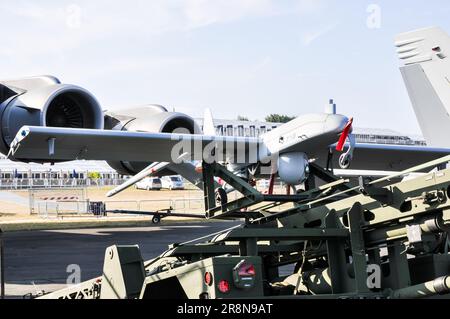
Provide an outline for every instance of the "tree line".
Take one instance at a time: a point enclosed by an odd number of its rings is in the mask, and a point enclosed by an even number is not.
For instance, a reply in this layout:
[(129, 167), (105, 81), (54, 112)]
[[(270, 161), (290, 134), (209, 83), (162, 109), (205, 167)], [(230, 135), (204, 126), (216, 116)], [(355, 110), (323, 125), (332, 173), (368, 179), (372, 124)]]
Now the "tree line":
[[(278, 114), (271, 114), (267, 116), (266, 115), (265, 120), (266, 122), (275, 123), (286, 123), (294, 119), (295, 119), (295, 117), (286, 115)], [(240, 121), (249, 121), (249, 118), (245, 116), (238, 115), (237, 120)]]

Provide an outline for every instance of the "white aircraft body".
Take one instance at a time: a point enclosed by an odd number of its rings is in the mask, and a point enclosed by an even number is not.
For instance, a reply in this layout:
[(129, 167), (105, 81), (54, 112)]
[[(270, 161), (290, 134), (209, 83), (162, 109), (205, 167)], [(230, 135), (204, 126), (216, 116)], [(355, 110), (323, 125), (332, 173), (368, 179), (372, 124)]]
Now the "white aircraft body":
[[(0, 151), (8, 153), (10, 158), (21, 161), (46, 162), (70, 161), (76, 159), (105, 160), (121, 174), (138, 175), (123, 188), (148, 175), (180, 174), (198, 186), (202, 188), (202, 173), (198, 170), (200, 162), (219, 162), (225, 164), (234, 173), (247, 177), (277, 174), (284, 183), (294, 186), (303, 183), (308, 176), (310, 161), (324, 167), (360, 170), (401, 171), (416, 165), (450, 154), (450, 145), (445, 144), (445, 138), (436, 137), (437, 131), (445, 132), (449, 128), (446, 110), (450, 103), (447, 52), (450, 48), (448, 36), (436, 29), (428, 29), (399, 36), (396, 42), (400, 56), (408, 64), (401, 70), (426, 137), (436, 147), (367, 144), (355, 143), (351, 130), (352, 120), (331, 110), (324, 113), (303, 115), (259, 137), (232, 137), (215, 135), (212, 116), (207, 112), (203, 132), (191, 117), (181, 113), (169, 112), (163, 107), (155, 105), (126, 109), (119, 113), (104, 112), (92, 94), (77, 86), (61, 84), (55, 77), (44, 76), (10, 81), (0, 81), (0, 120), (2, 124), (0, 135)], [(431, 115), (424, 111), (425, 104), (432, 106)], [(428, 122), (428, 118), (437, 119), (438, 125)]]
[(450, 147), (450, 38), (448, 34), (441, 29), (436, 27), (431, 27), (401, 34), (395, 38), (395, 43), (399, 57), (404, 64), (400, 69), (420, 126), (428, 145), (435, 147)]

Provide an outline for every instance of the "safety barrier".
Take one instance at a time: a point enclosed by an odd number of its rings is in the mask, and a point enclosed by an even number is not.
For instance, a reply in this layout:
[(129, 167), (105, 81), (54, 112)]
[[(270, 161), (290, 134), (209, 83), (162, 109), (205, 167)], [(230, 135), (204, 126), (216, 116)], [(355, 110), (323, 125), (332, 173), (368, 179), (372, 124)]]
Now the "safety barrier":
[(142, 200), (113, 200), (102, 202), (92, 202), (88, 200), (68, 201), (41, 201), (36, 203), (36, 213), (43, 218), (57, 218), (70, 215), (74, 216), (93, 215), (99, 217), (105, 216), (104, 210), (116, 210), (125, 211), (142, 212), (151, 212), (161, 210), (170, 209), (174, 212), (185, 213), (204, 213), (204, 202), (203, 198), (176, 198), (174, 199)]
[(117, 186), (123, 183), (126, 179), (61, 179), (54, 178), (50, 179), (0, 179), (0, 190), (16, 190), (31, 189), (64, 188), (94, 187)]

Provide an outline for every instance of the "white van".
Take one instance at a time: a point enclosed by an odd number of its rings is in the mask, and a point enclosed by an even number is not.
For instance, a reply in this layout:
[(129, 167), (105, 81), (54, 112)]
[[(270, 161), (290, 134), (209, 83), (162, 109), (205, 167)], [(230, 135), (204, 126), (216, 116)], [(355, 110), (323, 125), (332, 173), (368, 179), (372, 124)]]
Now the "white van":
[(180, 177), (182, 176), (166, 176), (161, 179), (162, 183), (162, 188), (168, 189), (171, 190), (184, 190), (184, 183), (182, 178)]
[(136, 189), (151, 190), (161, 190), (162, 187), (162, 183), (160, 178), (155, 178), (147, 177), (135, 184)]

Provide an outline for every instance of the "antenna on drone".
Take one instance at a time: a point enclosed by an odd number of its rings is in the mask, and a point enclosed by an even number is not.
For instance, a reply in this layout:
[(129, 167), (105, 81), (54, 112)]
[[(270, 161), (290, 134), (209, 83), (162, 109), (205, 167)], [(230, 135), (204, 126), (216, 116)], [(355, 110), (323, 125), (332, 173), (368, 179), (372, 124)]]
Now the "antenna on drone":
[(337, 107), (335, 103), (334, 104), (334, 99), (330, 99), (328, 104), (325, 109), (325, 113), (330, 114), (336, 114), (337, 112)]

